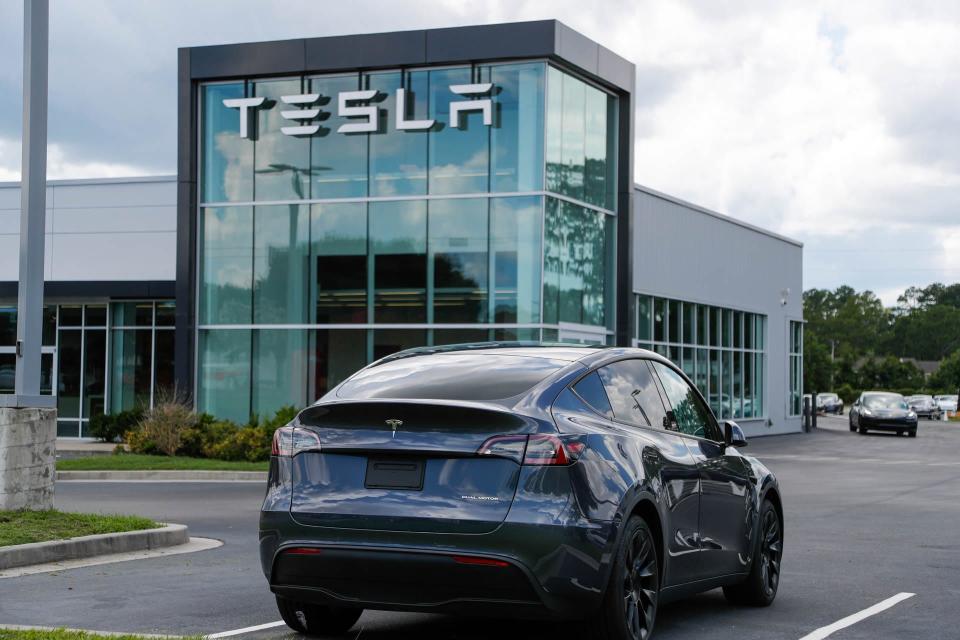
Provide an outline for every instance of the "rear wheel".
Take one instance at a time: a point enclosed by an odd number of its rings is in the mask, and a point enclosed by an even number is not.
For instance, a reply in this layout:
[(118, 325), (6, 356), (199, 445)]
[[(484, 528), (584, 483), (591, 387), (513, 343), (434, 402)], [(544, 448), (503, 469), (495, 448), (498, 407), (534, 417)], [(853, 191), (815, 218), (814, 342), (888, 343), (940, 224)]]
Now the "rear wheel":
[(659, 594), (659, 573), (656, 544), (652, 532), (643, 518), (634, 515), (627, 522), (601, 609), (595, 619), (588, 621), (588, 636), (602, 640), (648, 640), (652, 635), (657, 611)]
[(317, 637), (337, 635), (344, 633), (354, 625), (362, 613), (363, 609), (332, 607), (295, 601), (278, 596), (276, 598), (278, 609), (282, 618), (288, 627), (302, 634)]
[(909, 437), (917, 437), (917, 432), (916, 430), (912, 430), (908, 432)]
[(762, 506), (759, 519), (760, 529), (756, 544), (752, 568), (748, 578), (741, 584), (723, 587), (723, 592), (728, 601), (734, 604), (757, 606), (769, 606), (775, 598), (778, 588), (783, 545), (782, 527), (778, 512), (771, 501), (765, 500)]

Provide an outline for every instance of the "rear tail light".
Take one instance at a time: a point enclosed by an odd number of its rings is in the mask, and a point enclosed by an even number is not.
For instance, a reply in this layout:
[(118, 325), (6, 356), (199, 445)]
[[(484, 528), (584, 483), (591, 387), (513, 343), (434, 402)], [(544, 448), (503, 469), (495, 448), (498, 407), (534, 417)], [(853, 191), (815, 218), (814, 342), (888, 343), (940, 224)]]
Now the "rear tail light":
[(571, 464), (578, 459), (587, 446), (582, 442), (547, 434), (535, 434), (533, 435), (511, 435), (495, 436), (486, 440), (478, 451), (478, 455), (506, 457), (530, 466), (562, 466)]
[(307, 429), (287, 425), (276, 430), (273, 437), (271, 451), (272, 456), (291, 457), (303, 451), (319, 451), (322, 445), (316, 433)]

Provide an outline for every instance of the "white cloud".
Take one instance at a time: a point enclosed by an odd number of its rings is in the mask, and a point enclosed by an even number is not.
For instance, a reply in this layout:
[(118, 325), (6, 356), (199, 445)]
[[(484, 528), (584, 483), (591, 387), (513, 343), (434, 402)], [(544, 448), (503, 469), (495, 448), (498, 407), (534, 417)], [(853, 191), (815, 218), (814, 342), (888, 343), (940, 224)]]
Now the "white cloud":
[[(960, 280), (956, 247), (936, 239), (960, 217), (960, 10), (954, 0), (864, 0), (745, 3), (637, 0), (474, 1), (317, 3), (307, 0), (289, 0), (282, 11), (260, 0), (170, 0), (164, 3), (111, 0), (59, 0), (51, 10), (51, 176), (67, 177), (175, 170), (175, 71), (178, 46), (548, 18), (557, 18), (637, 64), (636, 179), (645, 184), (803, 240), (807, 248), (805, 286), (851, 285), (886, 292), (936, 280)], [(0, 52), (5, 60), (19, 60), (19, 10), (0, 4)], [(19, 74), (5, 63), (0, 70), (0, 106), (6, 105)], [(14, 175), (20, 159), (0, 143), (0, 180)], [(0, 109), (0, 138), (16, 136), (13, 108)]]

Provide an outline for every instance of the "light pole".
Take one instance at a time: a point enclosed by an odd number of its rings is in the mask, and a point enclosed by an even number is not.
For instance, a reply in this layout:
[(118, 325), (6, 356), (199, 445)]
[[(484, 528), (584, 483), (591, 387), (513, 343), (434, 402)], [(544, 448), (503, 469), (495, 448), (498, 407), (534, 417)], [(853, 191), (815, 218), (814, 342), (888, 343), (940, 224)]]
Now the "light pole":
[(48, 0), (24, 0), (23, 109), (20, 230), (15, 388), (14, 394), (0, 396), (0, 509), (50, 509), (53, 503), (56, 420), (55, 397), (40, 395), (42, 315), (43, 310), (47, 125), (48, 13)]

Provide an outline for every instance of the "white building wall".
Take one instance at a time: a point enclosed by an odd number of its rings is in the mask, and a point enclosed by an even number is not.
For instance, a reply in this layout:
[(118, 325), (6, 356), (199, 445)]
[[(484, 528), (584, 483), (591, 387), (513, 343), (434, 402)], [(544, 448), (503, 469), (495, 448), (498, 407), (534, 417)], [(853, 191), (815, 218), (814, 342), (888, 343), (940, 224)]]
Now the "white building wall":
[[(174, 280), (176, 263), (176, 176), (133, 178), (50, 181), (47, 188), (45, 279), (52, 281), (107, 281)], [(0, 281), (16, 281), (18, 276), (20, 197), (20, 183), (0, 183)]]
[(633, 285), (635, 292), (763, 314), (767, 316), (765, 403), (768, 420), (739, 420), (748, 436), (801, 431), (801, 418), (788, 416), (789, 371), (788, 366), (788, 329), (790, 320), (802, 320), (802, 244), (644, 187), (636, 187), (633, 247)]

